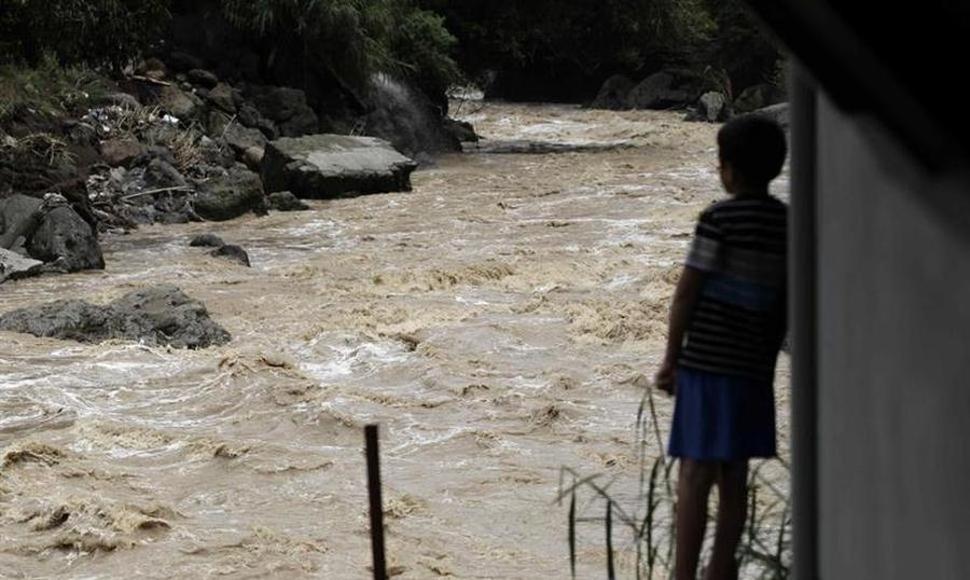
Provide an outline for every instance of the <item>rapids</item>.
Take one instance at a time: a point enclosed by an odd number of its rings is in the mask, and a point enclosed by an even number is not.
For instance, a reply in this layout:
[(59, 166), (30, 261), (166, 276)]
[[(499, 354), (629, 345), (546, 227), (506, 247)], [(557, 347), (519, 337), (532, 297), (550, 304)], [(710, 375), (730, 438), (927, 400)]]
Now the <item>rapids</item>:
[[(568, 578), (565, 507), (554, 504), (561, 465), (633, 480), (639, 470), (634, 422), (643, 387), (662, 353), (667, 305), (698, 211), (721, 195), (716, 170), (715, 125), (683, 123), (675, 113), (590, 111), (568, 106), (478, 103), (457, 111), (489, 140), (482, 146), (414, 173), (414, 192), (315, 202), (312, 211), (243, 218), (231, 222), (148, 227), (103, 239), (107, 270), (8, 283), (0, 287), (0, 311), (70, 296), (102, 303), (143, 285), (171, 282), (202, 302), (234, 338), (228, 346), (184, 352), (120, 342), (92, 346), (0, 332), (0, 577), (268, 577), (368, 578), (370, 561), (362, 426), (381, 422), (389, 560), (400, 578)], [(211, 257), (188, 240), (209, 231), (249, 250), (252, 270)], [(593, 525), (581, 533), (581, 577), (603, 577), (601, 528)], [(783, 360), (778, 391), (780, 447), (787, 450), (787, 367)], [(671, 401), (661, 400), (659, 412), (666, 422)]]

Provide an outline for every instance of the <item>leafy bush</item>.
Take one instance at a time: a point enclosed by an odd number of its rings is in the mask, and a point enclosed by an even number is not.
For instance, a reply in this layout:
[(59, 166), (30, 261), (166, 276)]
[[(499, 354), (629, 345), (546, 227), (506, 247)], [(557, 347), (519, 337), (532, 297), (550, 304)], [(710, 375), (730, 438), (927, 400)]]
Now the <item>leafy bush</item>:
[(120, 67), (134, 57), (152, 41), (159, 38), (168, 22), (169, 0), (0, 0), (0, 58), (13, 62), (21, 61), (33, 66), (38, 65), (47, 54), (51, 54), (64, 64), (82, 63)]

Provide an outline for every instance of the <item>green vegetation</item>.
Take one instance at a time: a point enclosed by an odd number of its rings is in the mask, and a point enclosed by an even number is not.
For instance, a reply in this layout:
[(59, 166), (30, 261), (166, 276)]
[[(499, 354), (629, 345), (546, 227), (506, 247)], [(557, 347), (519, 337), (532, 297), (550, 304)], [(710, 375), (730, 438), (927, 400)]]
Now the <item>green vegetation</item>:
[(22, 61), (32, 66), (38, 65), (51, 54), (62, 64), (82, 63), (120, 67), (147, 47), (151, 42), (161, 38), (169, 16), (168, 10), (169, 0), (0, 0), (0, 59), (17, 62)]
[(48, 55), (34, 67), (27, 67), (10, 64), (0, 65), (0, 125), (16, 114), (25, 110), (35, 116), (48, 117), (58, 116), (98, 99), (108, 92), (108, 84), (105, 78), (88, 68), (78, 65), (62, 66)]
[(462, 69), (471, 78), (483, 79), (488, 71), (498, 72), (499, 93), (512, 98), (590, 98), (606, 77), (621, 72), (637, 80), (666, 65), (712, 71), (735, 93), (750, 85), (772, 80), (780, 55), (760, 31), (740, 0), (200, 0), (194, 3), (171, 0), (0, 0), (0, 60), (39, 66), (49, 54), (63, 65), (83, 63), (96, 67), (121, 68), (166, 37), (173, 14), (202, 9), (222, 13), (237, 32), (252, 39), (269, 66), (284, 60), (291, 69), (323, 70), (345, 88), (360, 95), (373, 72), (385, 72), (414, 81), (433, 97), (443, 95), (448, 86), (462, 79)]
[(460, 39), (459, 62), (470, 77), (482, 79), (488, 71), (498, 72), (496, 94), (513, 98), (591, 98), (604, 79), (619, 72), (638, 80), (666, 65), (703, 70), (709, 67), (723, 70), (738, 89), (768, 79), (779, 56), (775, 48), (765, 39), (740, 0), (421, 0), (420, 5), (444, 15), (450, 29)]
[(248, 0), (221, 0), (222, 9), (229, 22), (238, 29), (276, 43), (275, 49), (284, 54), (292, 54), (303, 60), (321, 63), (341, 82), (353, 90), (362, 90), (372, 72), (386, 72), (411, 79), (430, 92), (441, 93), (459, 78), (459, 69), (451, 53), (457, 41), (445, 28), (443, 17), (416, 7), (410, 0), (267, 0), (259, 2)]

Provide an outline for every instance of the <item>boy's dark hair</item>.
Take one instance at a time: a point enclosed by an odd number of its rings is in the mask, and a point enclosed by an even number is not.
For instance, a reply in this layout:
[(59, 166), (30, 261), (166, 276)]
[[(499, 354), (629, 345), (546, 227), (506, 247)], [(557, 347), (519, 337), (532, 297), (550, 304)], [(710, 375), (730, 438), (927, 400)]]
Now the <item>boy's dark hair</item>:
[(728, 163), (740, 176), (746, 186), (764, 186), (780, 174), (787, 154), (787, 142), (784, 132), (778, 123), (768, 118), (756, 115), (747, 115), (733, 119), (720, 128), (717, 138), (721, 163)]

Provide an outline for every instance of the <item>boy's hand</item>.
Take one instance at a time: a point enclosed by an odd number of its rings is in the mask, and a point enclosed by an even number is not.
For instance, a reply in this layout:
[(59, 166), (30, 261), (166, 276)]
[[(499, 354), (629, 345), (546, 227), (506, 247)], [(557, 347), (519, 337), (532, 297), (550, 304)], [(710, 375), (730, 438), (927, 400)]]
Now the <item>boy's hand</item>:
[(654, 381), (656, 387), (665, 392), (671, 395), (675, 395), (675, 390), (676, 384), (675, 380), (676, 368), (674, 364), (665, 360), (656, 374)]

